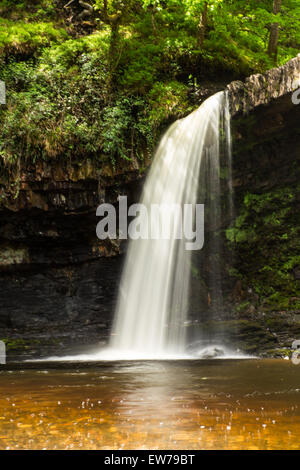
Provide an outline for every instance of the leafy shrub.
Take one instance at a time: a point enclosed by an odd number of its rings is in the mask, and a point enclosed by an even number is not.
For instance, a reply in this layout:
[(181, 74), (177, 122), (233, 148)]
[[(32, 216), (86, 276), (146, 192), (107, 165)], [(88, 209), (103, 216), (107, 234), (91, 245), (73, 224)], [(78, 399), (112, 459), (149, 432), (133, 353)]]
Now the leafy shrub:
[(149, 102), (151, 110), (149, 116), (151, 121), (155, 127), (158, 127), (161, 123), (169, 120), (170, 118), (181, 117), (189, 111), (188, 92), (188, 87), (185, 85), (176, 81), (172, 81), (167, 83), (159, 82), (155, 83), (148, 95)]

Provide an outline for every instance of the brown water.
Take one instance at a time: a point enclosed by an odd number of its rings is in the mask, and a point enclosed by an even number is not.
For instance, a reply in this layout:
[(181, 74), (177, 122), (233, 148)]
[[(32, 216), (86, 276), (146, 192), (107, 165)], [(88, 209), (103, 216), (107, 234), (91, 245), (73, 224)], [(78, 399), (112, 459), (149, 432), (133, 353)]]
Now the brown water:
[(0, 370), (0, 449), (191, 449), (299, 449), (300, 427), (300, 366), (284, 360), (216, 360), (211, 361), (129, 362), (93, 364), (35, 364), (35, 370), (28, 369), (29, 365), (19, 370)]

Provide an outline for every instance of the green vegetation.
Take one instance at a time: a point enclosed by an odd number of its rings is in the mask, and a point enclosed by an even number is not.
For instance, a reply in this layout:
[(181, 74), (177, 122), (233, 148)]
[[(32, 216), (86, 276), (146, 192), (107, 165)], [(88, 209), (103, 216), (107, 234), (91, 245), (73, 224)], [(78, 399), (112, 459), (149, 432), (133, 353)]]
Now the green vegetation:
[[(127, 0), (99, 0), (87, 2), (52, 0), (32, 0), (27, 2), (5, 0), (0, 2), (0, 79), (7, 83), (8, 105), (0, 107), (0, 154), (2, 170), (10, 171), (41, 160), (48, 161), (55, 160), (79, 163), (85, 159), (92, 159), (99, 167), (108, 163), (115, 167), (121, 162), (137, 157), (141, 159), (152, 150), (162, 130), (172, 121), (187, 114), (198, 104), (197, 94), (203, 83), (209, 79), (225, 82), (234, 78), (241, 78), (253, 72), (266, 70), (276, 63), (282, 64), (298, 53), (300, 41), (300, 6), (298, 0), (283, 0), (279, 10), (272, 0), (255, 1), (229, 0)], [(233, 235), (240, 237), (240, 241), (256, 235), (247, 231)], [(278, 41), (273, 42), (277, 28), (279, 32)]]
[(51, 46), (51, 44), (65, 40), (68, 36), (64, 29), (58, 29), (54, 27), (52, 23), (27, 23), (19, 22), (15, 23), (14, 21), (6, 20), (0, 18), (0, 54), (9, 58), (10, 55), (31, 55), (39, 49), (45, 46)]
[(41, 342), (38, 340), (26, 340), (18, 338), (13, 339), (11, 338), (1, 338), (1, 342), (2, 341), (5, 343), (7, 352), (8, 353), (20, 350), (26, 350), (35, 345), (37, 345)]
[(244, 198), (243, 206), (233, 228), (227, 230), (226, 235), (230, 245), (238, 245), (239, 259), (239, 277), (243, 279), (245, 285), (252, 287), (265, 307), (280, 310), (289, 310), (300, 309), (299, 285), (294, 276), (294, 268), (300, 266), (300, 226), (297, 196), (300, 190), (300, 184), (296, 186), (286, 187), (262, 194), (247, 194)]

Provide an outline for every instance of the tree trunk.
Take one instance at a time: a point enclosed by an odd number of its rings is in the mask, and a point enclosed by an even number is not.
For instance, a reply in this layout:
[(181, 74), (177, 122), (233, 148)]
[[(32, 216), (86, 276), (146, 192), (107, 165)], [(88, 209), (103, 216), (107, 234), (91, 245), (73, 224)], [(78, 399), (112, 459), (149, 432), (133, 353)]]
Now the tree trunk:
[(202, 13), (201, 16), (198, 28), (199, 28), (199, 34), (198, 43), (200, 48), (202, 47), (206, 36), (207, 22), (208, 4), (209, 3), (205, 1), (204, 4), (204, 8)]
[(111, 26), (110, 42), (109, 51), (109, 58), (111, 65), (112, 63), (111, 67), (113, 70), (117, 53), (119, 36), (119, 26), (118, 22), (112, 22), (110, 26)]
[[(270, 33), (268, 47), (268, 54), (274, 61), (275, 63), (277, 60), (278, 45), (279, 29), (279, 24), (277, 23), (272, 23), (270, 29)], [(281, 9), (282, 0), (274, 0), (273, 7), (273, 12), (275, 15), (279, 13)]]
[(158, 37), (158, 35), (156, 23), (155, 17), (155, 13), (154, 9), (152, 9), (151, 14), (152, 26), (153, 32), (155, 39), (156, 41)]
[(111, 101), (113, 94), (115, 73), (117, 68), (118, 60), (118, 56), (119, 34), (119, 21), (111, 21), (110, 24), (111, 31), (110, 35), (109, 54), (109, 65), (108, 88), (108, 100)]

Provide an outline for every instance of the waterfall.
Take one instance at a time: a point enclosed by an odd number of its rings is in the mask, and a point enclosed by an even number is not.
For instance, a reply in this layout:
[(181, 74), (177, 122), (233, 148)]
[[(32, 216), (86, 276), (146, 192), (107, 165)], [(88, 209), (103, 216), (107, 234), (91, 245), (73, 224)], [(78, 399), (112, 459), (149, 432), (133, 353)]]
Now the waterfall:
[[(168, 239), (142, 239), (130, 240), (119, 290), (119, 294), (109, 346), (121, 354), (137, 357), (156, 357), (171, 354), (181, 355), (185, 353), (186, 340), (185, 325), (188, 318), (189, 292), (192, 251), (186, 250), (186, 239), (177, 239), (174, 235)], [(141, 203), (148, 209), (154, 204), (171, 206), (173, 205), (196, 204), (201, 193), (209, 191), (209, 198), (205, 194), (205, 200), (209, 200), (209, 215), (211, 225), (219, 217), (220, 205), (220, 159), (221, 137), (226, 140), (228, 160), (228, 183), (229, 207), (232, 212), (231, 147), (229, 109), (226, 93), (220, 92), (209, 98), (194, 112), (170, 126), (160, 142), (142, 192)], [(180, 220), (174, 216), (175, 235)], [(217, 241), (213, 246), (217, 255), (219, 249)], [(216, 262), (215, 271), (219, 269)]]

